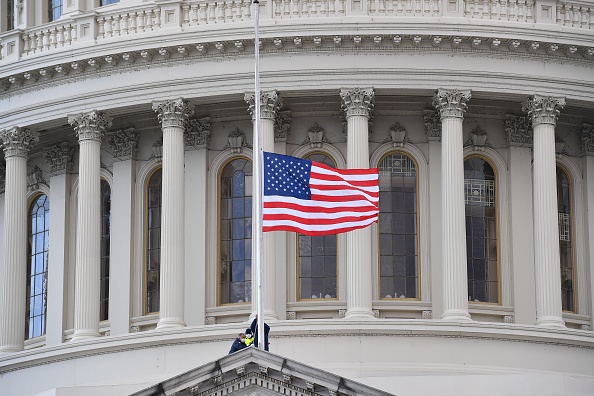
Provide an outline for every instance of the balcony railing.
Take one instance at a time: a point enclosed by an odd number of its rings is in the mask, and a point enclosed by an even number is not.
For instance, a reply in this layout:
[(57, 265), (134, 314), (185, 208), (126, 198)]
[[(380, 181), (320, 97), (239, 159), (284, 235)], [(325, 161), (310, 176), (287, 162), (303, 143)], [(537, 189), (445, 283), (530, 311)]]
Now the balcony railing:
[[(44, 25), (10, 31), (0, 34), (0, 64), (59, 49), (105, 42), (119, 38), (154, 32), (154, 35), (160, 35), (163, 29), (176, 28), (180, 31), (207, 30), (206, 26), (218, 25), (225, 26), (242, 23), (246, 26), (253, 18), (250, 0), (180, 0), (164, 3), (145, 3), (128, 7), (125, 2), (72, 16), (64, 16), (58, 20)], [(261, 24), (275, 25), (276, 21), (290, 19), (311, 19), (311, 23), (322, 18), (338, 18), (342, 20), (352, 17), (360, 21), (377, 21), (386, 18), (432, 19), (436, 23), (442, 23), (448, 19), (459, 22), (460, 18), (519, 23), (529, 27), (538, 24), (576, 29), (594, 33), (594, 1), (560, 1), (555, 4), (538, 0), (267, 0), (261, 2)]]

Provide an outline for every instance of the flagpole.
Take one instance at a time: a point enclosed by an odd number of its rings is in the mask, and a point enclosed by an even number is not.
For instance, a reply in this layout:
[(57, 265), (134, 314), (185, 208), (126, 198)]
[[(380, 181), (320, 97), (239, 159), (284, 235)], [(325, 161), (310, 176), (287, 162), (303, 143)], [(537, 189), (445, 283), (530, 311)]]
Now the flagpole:
[(258, 343), (257, 347), (263, 350), (265, 349), (264, 312), (263, 302), (264, 298), (264, 290), (263, 283), (264, 277), (263, 246), (263, 226), (262, 209), (263, 205), (262, 168), (263, 157), (261, 145), (260, 94), (260, 85), (259, 44), (259, 0), (253, 0), (254, 8), (255, 32), (254, 44), (255, 60), (255, 112), (253, 145), (254, 149), (253, 161), (255, 178), (255, 191), (253, 192), (255, 200), (254, 209), (254, 215), (256, 222), (254, 229), (255, 233), (254, 237), (256, 241), (255, 248), (255, 255), (257, 304), (256, 311), (258, 319), (257, 323)]

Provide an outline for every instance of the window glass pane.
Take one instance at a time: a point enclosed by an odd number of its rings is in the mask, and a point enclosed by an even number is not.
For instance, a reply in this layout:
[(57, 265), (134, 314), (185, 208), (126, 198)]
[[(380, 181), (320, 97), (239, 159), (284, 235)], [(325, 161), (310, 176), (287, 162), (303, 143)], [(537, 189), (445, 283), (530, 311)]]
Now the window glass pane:
[(101, 0), (100, 5), (101, 6), (103, 6), (111, 4), (119, 3), (120, 0)]
[(571, 205), (571, 187), (569, 177), (565, 170), (558, 166), (556, 171), (557, 175), (557, 198), (558, 210), (559, 232), (560, 256), (561, 285), (562, 303), (562, 310), (574, 312), (574, 271), (572, 242), (573, 238)]
[(63, 1), (61, 0), (48, 0), (48, 22), (51, 22), (56, 20), (59, 19), (62, 14), (62, 5)]
[(100, 320), (108, 320), (109, 294), (109, 276), (110, 254), (110, 238), (111, 206), (111, 189), (109, 183), (102, 179), (101, 182), (101, 237), (100, 278), (101, 285), (100, 294)]
[(14, 16), (15, 0), (7, 0), (7, 17), (6, 15), (7, 21), (7, 31), (13, 30), (15, 26), (14, 21)]
[(415, 163), (406, 154), (394, 153), (383, 158), (379, 165), (379, 176), (380, 194), (379, 207), (380, 211), (379, 221), (380, 261), (379, 259), (380, 298), (418, 298), (418, 275), (417, 228), (417, 176)]
[[(161, 230), (162, 174), (162, 169), (157, 169), (149, 179), (147, 185), (147, 205), (146, 254), (147, 259), (146, 266), (146, 314), (159, 311), (160, 270), (160, 264), (161, 242), (160, 238)], [(104, 297), (108, 298), (108, 295)]]
[(48, 255), (49, 249), (49, 198), (45, 195), (40, 195), (33, 202), (29, 210), (28, 250), (27, 277), (27, 291), (25, 335), (26, 339), (40, 336), (45, 334), (47, 287)]
[[(297, 299), (337, 298), (337, 260), (336, 256), (337, 246), (337, 239), (336, 235), (323, 236), (307, 236), (298, 234), (298, 285), (299, 283)], [(336, 164), (332, 158), (322, 153), (312, 153), (305, 158), (335, 168)]]
[(252, 164), (247, 160), (240, 157), (227, 163), (221, 172), (220, 179), (219, 224), (220, 268), (219, 279), (219, 304), (243, 303), (251, 301), (251, 261), (252, 245), (251, 236), (252, 232), (251, 211), (251, 202)]
[(497, 234), (496, 205), (496, 183), (494, 170), (487, 160), (480, 157), (469, 157), (464, 162), (464, 172), (466, 227), (467, 259), (467, 268), (469, 301), (498, 303), (499, 299)]

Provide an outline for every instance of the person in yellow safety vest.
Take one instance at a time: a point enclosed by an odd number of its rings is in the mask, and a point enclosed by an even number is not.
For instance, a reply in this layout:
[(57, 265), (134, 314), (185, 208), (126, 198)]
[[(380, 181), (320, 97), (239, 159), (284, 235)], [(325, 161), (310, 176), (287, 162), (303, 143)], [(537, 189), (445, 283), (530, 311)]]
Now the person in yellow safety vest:
[(245, 332), (245, 345), (249, 347), (250, 346), (252, 345), (254, 341), (254, 337), (251, 329), (249, 328), (247, 328)]

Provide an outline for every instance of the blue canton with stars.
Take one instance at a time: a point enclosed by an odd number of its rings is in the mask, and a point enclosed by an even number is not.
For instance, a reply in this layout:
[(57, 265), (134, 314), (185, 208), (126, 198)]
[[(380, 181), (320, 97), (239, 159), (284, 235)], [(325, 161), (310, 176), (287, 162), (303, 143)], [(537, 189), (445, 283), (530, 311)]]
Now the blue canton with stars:
[(264, 159), (263, 164), (264, 195), (271, 196), (285, 196), (308, 200), (311, 199), (311, 193), (309, 185), (310, 175), (312, 165), (311, 161), (289, 156), (265, 152), (263, 154)]

